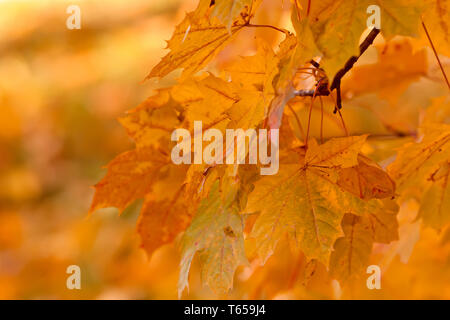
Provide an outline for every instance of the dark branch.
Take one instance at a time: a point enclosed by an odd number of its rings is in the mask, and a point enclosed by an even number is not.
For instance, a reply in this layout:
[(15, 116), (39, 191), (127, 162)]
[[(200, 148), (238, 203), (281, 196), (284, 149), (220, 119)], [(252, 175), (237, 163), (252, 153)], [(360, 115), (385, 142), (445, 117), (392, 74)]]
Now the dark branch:
[[(330, 95), (331, 91), (336, 90), (337, 94), (337, 102), (336, 100), (337, 107), (334, 111), (336, 114), (337, 110), (342, 108), (341, 88), (340, 87), (342, 78), (352, 69), (354, 65), (365, 52), (373, 43), (375, 39), (380, 32), (379, 29), (374, 28), (360, 45), (359, 49), (360, 51), (359, 56), (354, 56), (350, 57), (343, 68), (338, 71), (334, 77), (329, 89), (323, 86), (318, 87), (316, 90), (299, 90), (295, 91), (295, 95), (305, 97), (326, 96)], [(320, 68), (320, 64), (314, 60), (310, 60), (310, 64), (317, 68)]]
[(374, 28), (366, 38), (361, 44), (359, 48), (360, 52), (359, 56), (352, 56), (347, 62), (344, 67), (338, 71), (334, 78), (330, 88), (331, 91), (337, 88), (340, 84), (342, 78), (352, 69), (354, 65), (358, 60), (365, 52), (373, 42), (377, 36), (380, 32), (380, 30), (375, 28)]

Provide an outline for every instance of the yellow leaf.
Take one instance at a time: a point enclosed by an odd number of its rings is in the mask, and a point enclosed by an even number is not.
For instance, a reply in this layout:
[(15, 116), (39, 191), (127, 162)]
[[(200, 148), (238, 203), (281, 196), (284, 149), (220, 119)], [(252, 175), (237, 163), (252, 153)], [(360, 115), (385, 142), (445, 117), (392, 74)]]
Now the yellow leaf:
[(391, 242), (399, 239), (398, 228), (399, 228), (399, 224), (397, 220), (397, 215), (399, 211), (399, 207), (394, 200), (385, 199), (380, 202), (378, 208), (372, 211), (368, 211), (367, 215), (372, 227), (374, 242), (387, 244)]
[(337, 240), (334, 246), (334, 250), (330, 259), (330, 271), (331, 275), (342, 282), (345, 282), (353, 278), (361, 277), (367, 267), (373, 243), (373, 233), (369, 219), (366, 217), (360, 217), (350, 214), (346, 214), (343, 219), (342, 226), (345, 236)]
[(254, 0), (215, 0), (214, 8), (212, 12), (212, 16), (218, 17), (223, 24), (230, 30), (233, 23), (236, 17), (238, 17), (245, 7), (250, 8)]
[(145, 250), (150, 258), (154, 251), (164, 244), (171, 243), (180, 232), (184, 231), (191, 221), (191, 216), (188, 207), (179, 193), (176, 193), (171, 201), (155, 201), (148, 197), (144, 202), (137, 225), (137, 230), (141, 238), (141, 245)]
[(307, 165), (319, 167), (336, 167), (349, 168), (358, 164), (358, 154), (365, 142), (368, 135), (364, 135), (362, 136), (358, 136), (342, 138), (334, 138), (319, 146), (318, 144), (313, 141), (310, 145), (305, 160)]
[(252, 230), (251, 237), (257, 239), (257, 250), (263, 264), (272, 255), (277, 244), (284, 234), (288, 233), (296, 239), (300, 248), (309, 259), (316, 258), (326, 263), (334, 241), (340, 236), (341, 232), (339, 224), (344, 213), (339, 211), (333, 203), (337, 196), (338, 189), (332, 184), (328, 183), (313, 171), (304, 169), (299, 165), (283, 165), (277, 175), (263, 178), (255, 184), (255, 190), (250, 194), (246, 212), (261, 212)]
[(417, 143), (408, 143), (398, 151), (397, 159), (388, 168), (388, 173), (396, 182), (398, 190), (402, 192), (409, 188), (420, 188), (426, 181), (430, 177), (432, 173), (436, 171), (441, 163), (450, 159), (450, 125), (442, 124), (435, 124), (431, 125), (425, 125), (422, 129), (423, 133), (423, 137), (421, 141)]
[(231, 81), (239, 84), (240, 87), (250, 90), (255, 90), (266, 91), (266, 89), (273, 91), (272, 82), (274, 76), (273, 72), (277, 71), (277, 65), (279, 61), (271, 48), (266, 43), (259, 43), (256, 54), (252, 56), (242, 56), (225, 68), (225, 73), (229, 76)]
[(182, 105), (186, 112), (186, 118), (191, 127), (194, 121), (202, 121), (205, 128), (208, 125), (215, 125), (227, 118), (224, 112), (229, 109), (232, 105), (240, 100), (236, 92), (236, 87), (232, 84), (212, 75), (209, 75), (203, 78), (194, 78), (184, 83), (175, 86), (172, 90), (172, 95), (175, 100)]
[(201, 0), (199, 6), (196, 11), (187, 14), (184, 20), (177, 26), (172, 38), (168, 42), (168, 48), (172, 51), (164, 57), (160, 63), (153, 68), (147, 78), (158, 77), (162, 77), (179, 68), (183, 68), (182, 80), (200, 70), (231, 40), (233, 36), (245, 26), (243, 20), (232, 26), (230, 32), (227, 29), (217, 18), (209, 18), (209, 0)]
[(375, 163), (369, 159), (359, 154), (358, 161), (358, 165), (351, 168), (345, 168), (340, 170), (339, 175), (338, 185), (345, 190), (365, 200), (375, 199), (391, 198), (395, 196), (395, 183), (384, 170), (383, 170)]
[(425, 224), (434, 228), (440, 230), (450, 223), (450, 185), (449, 181), (450, 171), (450, 165), (448, 161), (432, 176), (433, 184), (427, 191), (422, 199), (419, 214), (422, 217)]
[[(424, 21), (432, 39), (434, 45), (439, 53), (441, 53), (447, 56), (450, 56), (450, 4), (448, 1), (434, 0), (425, 0), (426, 9), (423, 18)], [(429, 45), (429, 41), (423, 31), (422, 33), (423, 43)]]
[(164, 167), (171, 164), (169, 158), (151, 148), (143, 148), (125, 152), (118, 156), (107, 165), (108, 171), (106, 175), (100, 182), (95, 185), (96, 190), (90, 210), (91, 213), (101, 208), (112, 207), (117, 207), (121, 213), (131, 202), (137, 199), (145, 197), (146, 194), (151, 191), (153, 183), (158, 179), (159, 171)]
[(265, 116), (265, 110), (270, 101), (265, 98), (261, 92), (255, 91), (240, 91), (239, 94), (241, 99), (232, 106), (226, 113), (233, 122), (229, 125), (233, 128), (246, 130), (247, 129), (256, 127), (264, 120)]
[(119, 118), (120, 122), (127, 131), (127, 133), (135, 142), (138, 147), (148, 147), (162, 145), (166, 145), (170, 138), (172, 131), (180, 125), (179, 113), (181, 106), (174, 102), (170, 96), (170, 90), (160, 90), (157, 95), (149, 98), (136, 108), (128, 112), (126, 116)]
[[(281, 163), (278, 175), (264, 177), (255, 183), (255, 189), (250, 195), (245, 212), (252, 213), (261, 212), (255, 223), (251, 236), (257, 240), (257, 252), (263, 263), (271, 256), (278, 242), (284, 233), (289, 233), (295, 240), (308, 259), (317, 259), (327, 265), (332, 246), (341, 233), (340, 223), (345, 212), (360, 215), (378, 210), (381, 204), (378, 200), (366, 202), (340, 189), (337, 183), (337, 168), (355, 162), (359, 151), (355, 146), (355, 141), (364, 141), (365, 136), (344, 138), (338, 144), (341, 151), (336, 153), (333, 144), (322, 145), (307, 151), (305, 160), (300, 159), (298, 164), (289, 159), (289, 163)], [(305, 161), (310, 158), (311, 164)], [(360, 148), (363, 143), (359, 143)]]
[(178, 285), (179, 297), (188, 285), (188, 277), (190, 266), (195, 254), (198, 254), (199, 259), (202, 269), (201, 273), (203, 282), (207, 284), (217, 293), (225, 293), (232, 288), (234, 274), (237, 267), (247, 263), (247, 261), (244, 250), (243, 227), (243, 222), (239, 213), (235, 202), (237, 190), (220, 190), (220, 184), (218, 180), (213, 186), (207, 198), (203, 200), (189, 227), (186, 231), (181, 241), (182, 253), (180, 276)]

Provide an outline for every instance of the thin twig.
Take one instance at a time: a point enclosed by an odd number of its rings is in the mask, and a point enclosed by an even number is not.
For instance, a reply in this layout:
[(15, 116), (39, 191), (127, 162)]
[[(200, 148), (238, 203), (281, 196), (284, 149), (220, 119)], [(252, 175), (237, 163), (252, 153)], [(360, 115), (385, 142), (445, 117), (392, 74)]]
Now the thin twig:
[(311, 98), (311, 102), (309, 110), (308, 122), (307, 127), (307, 131), (305, 141), (305, 146), (308, 146), (309, 135), (310, 131), (311, 119), (312, 115), (312, 111), (314, 103), (314, 98), (315, 97)]
[(294, 110), (290, 104), (287, 104), (287, 105), (289, 109), (293, 114), (299, 128), (300, 132), (302, 136), (302, 138), (305, 138), (305, 133), (303, 129), (303, 127), (297, 114)]
[(297, 15), (298, 21), (301, 21), (300, 10), (298, 5), (297, 0), (295, 0), (295, 4)]
[(324, 115), (323, 102), (322, 97), (319, 97), (321, 105), (321, 115), (320, 132), (320, 136), (321, 144), (323, 144), (323, 125)]
[[(346, 136), (349, 136), (349, 132), (347, 128), (341, 112), (339, 108), (335, 107), (335, 109), (339, 114), (341, 120), (342, 126), (344, 130)], [(333, 102), (337, 100), (332, 96), (331, 98)], [(333, 94), (332, 92), (331, 95), (334, 95)]]
[(270, 28), (283, 33), (286, 34), (290, 33), (289, 32), (289, 31), (271, 25), (267, 25), (263, 24), (264, 25), (258, 24), (252, 24), (248, 23), (243, 26), (249, 27), (262, 28)]
[(311, 7), (311, 0), (308, 0), (307, 13), (307, 18), (309, 16)]
[(434, 45), (432, 41), (429, 33), (425, 24), (423, 20), (422, 21), (422, 26), (424, 30), (432, 48), (435, 56), (436, 58), (443, 75), (449, 89), (450, 89), (450, 83), (448, 79), (445, 71), (442, 65), (439, 57)]
[(340, 85), (341, 79), (352, 69), (354, 65), (370, 46), (380, 32), (380, 29), (374, 28), (365, 39), (361, 44), (359, 48), (360, 51), (359, 56), (353, 56), (349, 58), (344, 67), (337, 72), (334, 78), (330, 88), (331, 91), (337, 88), (338, 85)]
[(309, 113), (307, 131), (305, 145), (306, 146), (308, 146), (310, 130), (311, 120), (312, 114), (312, 110), (314, 105), (314, 101), (316, 97), (316, 92), (317, 94), (318, 89), (320, 86), (320, 80), (316, 87), (315, 91), (311, 99), (311, 103)]
[[(324, 86), (317, 90), (298, 90), (293, 93), (297, 96), (307, 97), (318, 96), (329, 96), (332, 90), (336, 90), (337, 94), (337, 105), (334, 114), (339, 110), (337, 109), (342, 109), (342, 102), (341, 91), (340, 87), (342, 78), (352, 69), (354, 65), (365, 52), (373, 43), (375, 39), (380, 32), (380, 29), (374, 28), (360, 45), (359, 49), (360, 51), (359, 56), (354, 56), (350, 57), (343, 68), (338, 71), (334, 77), (329, 89)], [(312, 59), (310, 62), (315, 68), (320, 68), (320, 64)]]

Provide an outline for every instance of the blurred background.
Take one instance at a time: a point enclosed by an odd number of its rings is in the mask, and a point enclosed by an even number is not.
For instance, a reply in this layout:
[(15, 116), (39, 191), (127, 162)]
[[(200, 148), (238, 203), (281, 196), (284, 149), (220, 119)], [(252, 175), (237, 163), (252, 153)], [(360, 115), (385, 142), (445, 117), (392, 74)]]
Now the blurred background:
[[(186, 11), (195, 8), (196, 1), (163, 0), (29, 1), (0, 1), (0, 299), (129, 298), (161, 298), (176, 297), (177, 261), (170, 262), (172, 252), (160, 252), (162, 256), (166, 255), (163, 282), (157, 284), (154, 268), (160, 268), (157, 254), (150, 265), (140, 248), (135, 228), (139, 202), (119, 217), (114, 209), (87, 217), (87, 213), (93, 194), (92, 186), (104, 175), (102, 167), (119, 153), (132, 148), (132, 144), (121, 127), (115, 119), (126, 110), (134, 107), (152, 94), (157, 82), (141, 82), (164, 53), (165, 40), (170, 38), (175, 21), (180, 21)], [(82, 268), (82, 290), (66, 290), (66, 268), (73, 263)], [(81, 30), (66, 29), (67, 7), (73, 3), (81, 7)]]
[[(165, 246), (157, 251), (150, 261), (139, 247), (139, 239), (135, 229), (140, 203), (135, 203), (120, 216), (114, 209), (100, 211), (90, 216), (86, 215), (94, 192), (92, 187), (106, 172), (101, 168), (118, 154), (134, 147), (124, 130), (116, 120), (123, 112), (136, 106), (160, 87), (171, 85), (177, 74), (170, 75), (160, 82), (155, 80), (143, 81), (146, 75), (165, 53), (166, 40), (170, 38), (176, 24), (182, 20), (186, 12), (196, 8), (197, 0), (87, 0), (83, 1), (41, 0), (0, 0), (0, 299), (176, 299), (179, 256), (175, 245)], [(397, 252), (407, 252), (418, 241), (419, 225), (412, 223), (406, 225), (402, 242), (382, 251), (391, 250), (385, 284), (387, 289), (376, 298), (450, 297), (449, 283), (450, 231), (443, 235), (448, 238), (442, 246), (442, 237), (428, 230), (424, 233), (406, 268)], [(310, 273), (302, 257), (291, 257), (286, 246), (280, 245), (280, 249), (264, 269), (250, 266), (239, 271), (231, 298), (340, 298), (339, 287), (326, 276), (326, 270), (319, 268)], [(214, 64), (226, 63), (226, 56), (250, 54), (257, 46), (242, 40), (261, 32), (270, 44), (279, 40), (276, 32), (264, 30), (250, 30), (245, 32), (219, 55)], [(264, 2), (257, 22), (289, 27), (289, 1), (280, 2), (269, 0)], [(66, 286), (66, 268), (73, 264), (81, 266), (82, 290), (68, 290)], [(201, 287), (195, 264), (192, 269), (190, 299), (214, 297), (208, 289)], [(81, 7), (81, 30), (66, 29), (67, 7), (73, 3)], [(417, 209), (404, 207), (405, 216)], [(365, 293), (356, 297), (375, 297)]]

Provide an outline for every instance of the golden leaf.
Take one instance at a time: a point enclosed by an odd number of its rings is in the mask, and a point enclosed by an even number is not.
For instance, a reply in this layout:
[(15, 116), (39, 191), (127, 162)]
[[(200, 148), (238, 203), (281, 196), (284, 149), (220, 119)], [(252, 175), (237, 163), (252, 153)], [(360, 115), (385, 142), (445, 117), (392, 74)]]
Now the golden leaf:
[(184, 68), (182, 78), (184, 79), (200, 70), (231, 40), (233, 36), (246, 25), (243, 21), (230, 27), (230, 33), (226, 27), (216, 18), (209, 18), (209, 0), (201, 0), (196, 11), (187, 14), (185, 18), (177, 27), (172, 37), (168, 42), (168, 47), (171, 51), (151, 71), (147, 78), (158, 77), (162, 77), (179, 68)]
[(165, 146), (170, 139), (172, 131), (178, 127), (181, 123), (179, 115), (181, 107), (170, 98), (170, 90), (165, 90), (160, 90), (158, 94), (149, 98), (135, 109), (129, 111), (126, 116), (119, 118), (120, 124), (127, 130), (127, 134), (133, 139), (138, 147), (156, 147), (160, 145)]
[(254, 0), (216, 0), (215, 3), (214, 8), (212, 12), (212, 16), (218, 17), (223, 24), (230, 30), (232, 25), (235, 20), (243, 10), (246, 7), (250, 8)]
[(370, 222), (367, 217), (360, 217), (350, 214), (346, 214), (342, 221), (342, 228), (344, 231), (345, 236), (337, 240), (334, 246), (334, 250), (330, 259), (330, 272), (332, 276), (341, 281), (344, 282), (362, 275), (366, 268), (372, 248), (373, 242), (373, 234)]
[[(426, 9), (424, 13), (423, 19), (425, 23), (427, 28), (431, 34), (432, 41), (439, 52), (446, 55), (446, 56), (450, 56), (450, 4), (448, 1), (434, 0), (426, 0), (425, 3)], [(423, 35), (424, 41), (428, 46), (429, 42), (424, 33)]]
[(110, 162), (107, 166), (108, 171), (106, 175), (100, 182), (95, 185), (96, 190), (90, 210), (91, 213), (101, 208), (112, 207), (117, 207), (121, 213), (131, 202), (137, 199), (142, 198), (151, 191), (153, 183), (157, 181), (160, 170), (164, 167), (171, 164), (170, 159), (165, 155), (151, 148), (142, 148), (123, 153)]
[(375, 199), (391, 198), (395, 196), (395, 183), (384, 170), (383, 170), (375, 163), (366, 157), (359, 155), (358, 160), (358, 165), (351, 168), (344, 168), (340, 170), (339, 175), (338, 185), (345, 190), (365, 200)]
[(445, 162), (440, 168), (432, 177), (433, 184), (427, 191), (422, 199), (419, 214), (422, 218), (425, 224), (439, 230), (450, 224), (450, 185), (449, 181), (450, 171), (450, 166), (449, 162)]
[(396, 181), (398, 191), (403, 191), (409, 188), (421, 188), (421, 187), (442, 162), (450, 160), (450, 125), (444, 124), (435, 124), (431, 125), (425, 125), (422, 129), (423, 133), (423, 137), (421, 141), (417, 143), (411, 143), (407, 144), (399, 150), (396, 161), (388, 167), (388, 172), (392, 178)]
[(360, 215), (378, 210), (381, 204), (378, 200), (366, 202), (341, 189), (337, 184), (337, 169), (355, 163), (359, 151), (356, 145), (362, 146), (366, 136), (343, 138), (337, 142), (314, 147), (307, 150), (305, 158), (296, 163), (290, 162), (280, 164), (280, 170), (277, 175), (264, 177), (255, 183), (255, 189), (249, 196), (248, 204), (245, 213), (261, 212), (255, 223), (251, 236), (257, 240), (258, 254), (263, 263), (271, 256), (279, 240), (283, 234), (288, 233), (295, 239), (301, 249), (309, 259), (317, 259), (327, 265), (331, 249), (335, 241), (342, 233), (340, 226), (341, 219), (346, 212)]
[(151, 257), (154, 251), (164, 244), (171, 243), (180, 232), (184, 231), (191, 221), (191, 216), (188, 207), (179, 193), (176, 193), (171, 201), (155, 201), (148, 197), (144, 202), (137, 225), (137, 230), (141, 238), (141, 245), (146, 251), (149, 257)]
[(224, 112), (229, 109), (232, 105), (240, 100), (236, 92), (236, 87), (232, 84), (212, 75), (208, 75), (205, 77), (195, 78), (172, 88), (172, 94), (174, 99), (183, 106), (186, 111), (186, 119), (191, 127), (194, 121), (202, 121), (204, 128), (209, 125), (216, 125), (227, 118)]

